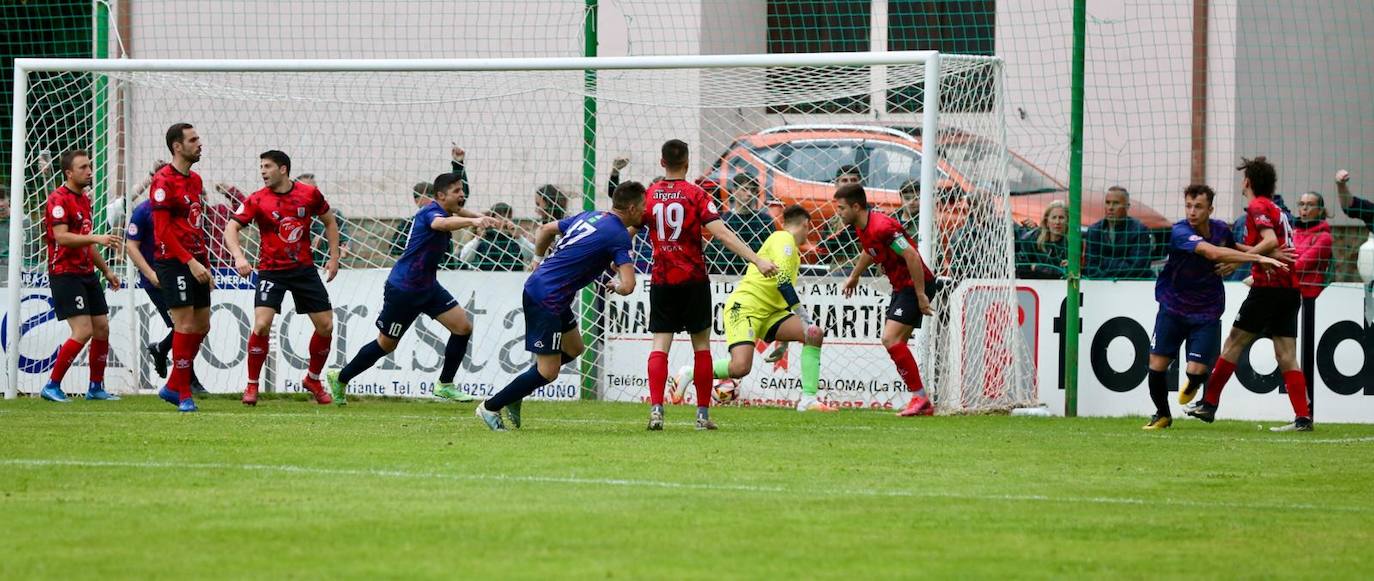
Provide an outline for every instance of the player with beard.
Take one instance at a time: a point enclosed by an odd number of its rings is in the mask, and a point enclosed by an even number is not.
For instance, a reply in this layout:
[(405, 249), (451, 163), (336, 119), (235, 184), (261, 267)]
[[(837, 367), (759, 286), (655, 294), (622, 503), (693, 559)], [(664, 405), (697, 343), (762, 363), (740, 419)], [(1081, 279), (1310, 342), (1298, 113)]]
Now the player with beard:
[(321, 374), (332, 344), (333, 313), (327, 291), (314, 263), (309, 237), (312, 222), (317, 216), (324, 223), (329, 258), (325, 266), (326, 281), (333, 281), (339, 269), (339, 228), (329, 204), (317, 188), (290, 178), (291, 159), (283, 151), (271, 150), (260, 154), (260, 171), (265, 187), (251, 194), (236, 210), (225, 230), (225, 244), (234, 258), (235, 268), (241, 277), (248, 278), (254, 272), (241, 247), (239, 233), (243, 226), (257, 224), (261, 242), (257, 267), (259, 275), (255, 295), (254, 323), (248, 341), (248, 377), (242, 400), (244, 405), (255, 406), (258, 399), (260, 373), (267, 356), (272, 324), (288, 291), (292, 294), (297, 312), (307, 315), (315, 328), (310, 340), (308, 371), (301, 384), (322, 405), (332, 403), (331, 395), (322, 387)]

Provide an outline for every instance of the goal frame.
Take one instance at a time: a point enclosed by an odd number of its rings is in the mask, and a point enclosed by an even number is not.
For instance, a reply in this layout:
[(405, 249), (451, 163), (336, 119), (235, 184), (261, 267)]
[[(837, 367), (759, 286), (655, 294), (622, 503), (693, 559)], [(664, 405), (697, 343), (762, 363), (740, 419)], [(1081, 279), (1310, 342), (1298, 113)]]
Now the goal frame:
[[(509, 71), (584, 71), (646, 69), (711, 69), (741, 67), (873, 66), (925, 65), (922, 113), (923, 134), (937, 136), (939, 119), (941, 53), (934, 51), (891, 51), (834, 53), (595, 57), (459, 59), (49, 59), (18, 58), (14, 60), (12, 147), (10, 162), (10, 190), (12, 194), (10, 249), (20, 249), (24, 245), (22, 218), (32, 209), (25, 206), (24, 184), (27, 150), (29, 74), (36, 72), (173, 72), (182, 73), (211, 72), (240, 73), (287, 72), (486, 72)], [(5, 400), (18, 397), (20, 351), (23, 256), (9, 259), (6, 276), (8, 312), (6, 323), (8, 379), (4, 394)], [(920, 176), (921, 192), (935, 192), (938, 152), (937, 139), (923, 139)], [(934, 224), (934, 195), (920, 196), (919, 249), (923, 256), (930, 258)], [(999, 61), (998, 57), (959, 56), (963, 59)], [(918, 344), (924, 342), (927, 334), (917, 331)]]

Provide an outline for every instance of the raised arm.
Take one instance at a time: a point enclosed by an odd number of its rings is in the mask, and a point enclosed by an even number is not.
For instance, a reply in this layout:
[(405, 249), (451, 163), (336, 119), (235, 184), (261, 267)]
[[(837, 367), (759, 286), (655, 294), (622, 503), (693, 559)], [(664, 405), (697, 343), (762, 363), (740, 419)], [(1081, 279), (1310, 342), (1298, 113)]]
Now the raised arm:
[(756, 266), (765, 277), (771, 277), (777, 274), (778, 268), (773, 262), (760, 257), (727, 226), (720, 220), (714, 220), (705, 225), (708, 231), (727, 248)]
[(1348, 186), (1348, 182), (1350, 178), (1350, 173), (1346, 170), (1342, 169), (1337, 172), (1335, 178), (1340, 204), (1343, 210), (1348, 211), (1353, 203), (1353, 195)]

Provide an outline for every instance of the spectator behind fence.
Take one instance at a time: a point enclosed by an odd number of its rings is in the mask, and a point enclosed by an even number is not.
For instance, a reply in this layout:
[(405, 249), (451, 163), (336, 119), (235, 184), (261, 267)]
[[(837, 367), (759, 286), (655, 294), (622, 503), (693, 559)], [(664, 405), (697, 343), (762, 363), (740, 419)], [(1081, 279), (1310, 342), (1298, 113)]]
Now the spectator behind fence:
[[(392, 239), (390, 254), (394, 257), (400, 257), (406, 246), (409, 234), (413, 224), (413, 216), (407, 216), (400, 224)], [(422, 208), (433, 201), (432, 193), (433, 189), (432, 183), (422, 181), (415, 184), (412, 188), (412, 199), (417, 209)]]
[(8, 264), (10, 249), (10, 203), (8, 189), (6, 185), (0, 184), (0, 277), (8, 276), (8, 272), (7, 268)]
[(1299, 290), (1303, 297), (1315, 299), (1329, 283), (1333, 241), (1323, 197), (1317, 192), (1308, 192), (1299, 197), (1298, 210), (1298, 218), (1294, 223), (1294, 242), (1297, 258), (1293, 268), (1299, 279)]
[(1083, 272), (1085, 277), (1101, 279), (1148, 279), (1154, 277), (1151, 261), (1155, 253), (1149, 229), (1138, 220), (1129, 216), (1129, 210), (1131, 206), (1129, 192), (1122, 186), (1111, 186), (1104, 197), (1105, 217), (1088, 228), (1084, 237), (1085, 258)]
[(1067, 208), (1064, 202), (1055, 200), (1048, 205), (1043, 213), (1039, 227), (1023, 234), (1016, 244), (1016, 270), (1018, 278), (1031, 279), (1064, 279), (1067, 262), (1067, 249), (1066, 234), (1068, 226)]
[[(848, 275), (851, 264), (857, 256), (859, 251), (858, 242), (853, 230), (845, 227), (836, 216), (827, 221), (822, 233), (821, 250), (827, 261), (833, 274)], [(863, 180), (859, 168), (854, 165), (844, 165), (838, 168), (834, 182), (836, 189), (849, 185), (863, 185)]]
[(486, 214), (490, 216), (503, 219), (500, 227), (487, 229), (463, 246), (461, 252), (461, 260), (466, 266), (479, 270), (509, 272), (523, 270), (533, 257), (533, 248), (528, 241), (518, 235), (512, 222), (513, 211), (510, 205), (505, 203), (496, 203)]
[[(632, 241), (632, 248), (631, 253), (636, 273), (645, 274), (650, 273), (652, 262), (652, 245), (648, 238), (648, 228), (639, 227), (635, 236)], [(631, 159), (627, 156), (620, 156), (613, 159), (611, 172), (608, 180), (607, 191), (608, 196), (613, 198), (615, 192), (622, 180), (621, 172), (629, 165)], [(650, 185), (664, 179), (661, 175), (648, 182)]]
[(908, 235), (919, 242), (920, 181), (915, 179), (908, 179), (900, 186), (899, 193), (901, 201), (901, 205), (895, 217), (901, 224)]
[[(229, 221), (233, 219), (234, 211), (245, 201), (247, 196), (235, 186), (223, 182), (215, 184), (214, 189), (225, 201), (208, 206), (205, 213), (207, 219), (205, 225), (206, 244), (209, 254), (212, 268), (232, 268), (234, 264), (234, 258), (224, 241), (224, 231)], [(206, 200), (214, 199), (207, 195)]]
[[(311, 241), (312, 255), (316, 264), (325, 265), (329, 261), (327, 240), (325, 238), (325, 228), (322, 220), (311, 220)], [(342, 263), (349, 256), (351, 244), (351, 228), (341, 210), (336, 205), (332, 210), (339, 230), (340, 262)], [(315, 173), (303, 173), (296, 176), (296, 181), (318, 188)]]
[(1339, 170), (1336, 175), (1336, 182), (1341, 208), (1348, 216), (1365, 223), (1372, 236), (1374, 234), (1374, 202), (1353, 195), (1348, 185), (1351, 175), (1347, 170)]
[[(741, 173), (734, 176), (730, 182), (730, 209), (720, 215), (725, 224), (736, 233), (741, 240), (752, 249), (757, 250), (774, 231), (774, 221), (771, 215), (764, 210), (757, 180), (750, 175)], [(749, 263), (743, 258), (728, 250), (718, 241), (713, 239), (706, 247), (707, 264), (711, 273), (743, 275)]]

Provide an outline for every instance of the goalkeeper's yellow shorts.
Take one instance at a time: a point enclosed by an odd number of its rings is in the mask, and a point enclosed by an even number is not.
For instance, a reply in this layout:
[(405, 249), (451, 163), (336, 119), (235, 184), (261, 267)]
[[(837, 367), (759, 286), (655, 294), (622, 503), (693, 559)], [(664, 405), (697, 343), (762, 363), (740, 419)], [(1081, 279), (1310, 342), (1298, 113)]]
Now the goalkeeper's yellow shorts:
[(723, 314), (726, 340), (730, 348), (740, 344), (753, 344), (759, 339), (769, 342), (773, 341), (778, 327), (793, 314), (788, 311), (757, 305), (746, 298), (737, 298), (733, 293), (726, 302)]

